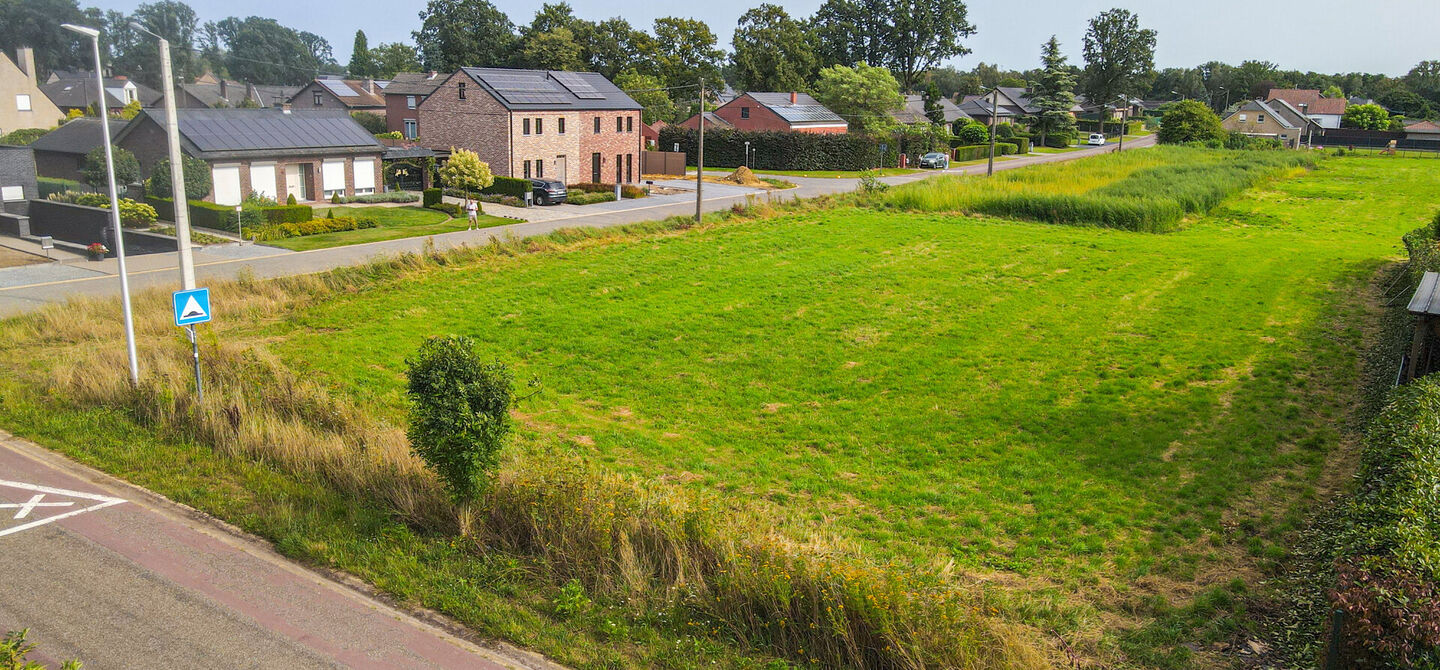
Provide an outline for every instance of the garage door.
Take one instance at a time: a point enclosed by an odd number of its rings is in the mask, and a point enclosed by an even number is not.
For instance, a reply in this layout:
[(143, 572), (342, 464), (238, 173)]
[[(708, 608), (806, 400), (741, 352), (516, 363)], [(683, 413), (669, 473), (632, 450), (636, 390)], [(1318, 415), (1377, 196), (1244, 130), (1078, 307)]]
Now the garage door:
[(225, 205), (237, 205), (243, 200), (240, 183), (240, 165), (215, 165), (212, 169), (212, 177), (216, 204)]
[(357, 195), (375, 193), (375, 178), (374, 161), (370, 159), (356, 159), (353, 164), (355, 192)]
[(328, 159), (323, 162), (322, 173), (322, 187), (324, 195), (327, 199), (335, 194), (346, 195), (345, 182), (345, 159)]
[(250, 167), (250, 178), (252, 191), (271, 199), (276, 199), (276, 163), (252, 163)]

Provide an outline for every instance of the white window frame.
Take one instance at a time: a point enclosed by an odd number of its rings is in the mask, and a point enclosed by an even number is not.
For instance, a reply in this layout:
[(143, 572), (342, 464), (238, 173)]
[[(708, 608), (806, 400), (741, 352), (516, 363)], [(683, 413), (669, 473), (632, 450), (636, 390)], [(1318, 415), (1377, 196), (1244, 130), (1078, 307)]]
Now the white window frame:
[[(338, 193), (343, 198), (346, 194), (345, 171), (345, 159), (325, 159), (322, 163), (321, 185), (323, 197), (327, 199)], [(338, 173), (333, 172), (338, 169)]]
[(351, 162), (355, 195), (361, 195), (372, 194), (376, 192), (376, 173), (373, 159), (356, 159)]
[(33, 110), (31, 95), (21, 93), (15, 95), (16, 107), (17, 111), (24, 112), (34, 111)]
[[(250, 164), (249, 169), (251, 185), (251, 191), (272, 199), (277, 199), (277, 164), (273, 162), (256, 162)], [(257, 184), (257, 176), (260, 178)]]
[[(217, 205), (231, 206), (240, 204), (246, 195), (242, 192), (240, 176), (241, 165), (237, 162), (227, 164), (215, 164), (211, 167), (214, 196), (214, 200)], [(228, 187), (222, 190), (222, 181), (219, 177), (221, 172), (228, 173), (233, 170), (235, 176), (233, 196), (229, 191), (228, 184), (224, 184)]]
[(1263, 124), (1265, 121), (1265, 115), (1262, 113), (1257, 113), (1256, 122), (1258, 124)]
[(418, 138), (418, 119), (403, 119), (403, 129), (404, 138), (413, 140)]
[(1242, 123), (1247, 121), (1247, 114), (1243, 113), (1240, 113), (1238, 119)]
[(417, 105), (417, 96), (413, 95), (407, 95), (406, 100), (408, 110), (409, 109), (416, 109)]

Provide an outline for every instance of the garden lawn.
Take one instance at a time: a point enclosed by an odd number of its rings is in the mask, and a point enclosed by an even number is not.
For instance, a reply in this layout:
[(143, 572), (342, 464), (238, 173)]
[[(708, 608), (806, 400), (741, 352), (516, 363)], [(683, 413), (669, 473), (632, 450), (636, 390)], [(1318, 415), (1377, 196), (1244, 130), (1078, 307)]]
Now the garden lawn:
[[(266, 241), (261, 244), (301, 251), (460, 231), (468, 227), (465, 218), (451, 218), (445, 213), (416, 206), (386, 207), (378, 206), (366, 207), (315, 205), (315, 216), (322, 218), (333, 212), (336, 217), (373, 218), (378, 227)], [(489, 227), (514, 223), (515, 220), (481, 214), (479, 218), (479, 227)]]
[[(755, 174), (763, 176), (783, 176), (809, 178), (821, 178), (850, 179), (859, 178), (865, 171), (824, 170), (816, 171), (795, 171), (754, 169)], [(914, 174), (921, 171), (917, 169), (884, 168), (872, 172), (876, 172), (878, 176), (884, 177)], [(732, 171), (737, 168), (726, 168), (707, 166), (705, 171)], [(687, 167), (693, 177), (694, 165)]]

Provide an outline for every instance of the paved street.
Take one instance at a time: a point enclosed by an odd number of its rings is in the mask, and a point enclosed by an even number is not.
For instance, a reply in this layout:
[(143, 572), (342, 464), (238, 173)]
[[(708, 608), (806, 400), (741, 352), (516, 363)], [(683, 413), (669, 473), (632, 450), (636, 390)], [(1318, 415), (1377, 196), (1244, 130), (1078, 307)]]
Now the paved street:
[(470, 668), (479, 669), (555, 667), (520, 651), (485, 649), (276, 555), (269, 547), (164, 499), (64, 459), (0, 431), (0, 579), (0, 631), (29, 627), (40, 658), (51, 663), (75, 657), (95, 669), (156, 668)]
[[(196, 270), (198, 282), (232, 279), (248, 269), (257, 279), (314, 273), (365, 262), (374, 258), (424, 250), (428, 239), (440, 250), (466, 245), (476, 246), (488, 243), (491, 238), (506, 239), (541, 235), (567, 227), (607, 227), (694, 213), (694, 196), (663, 196), (642, 205), (607, 203), (611, 208), (595, 205), (569, 208), (573, 214), (482, 229), (301, 252), (293, 252), (266, 247), (221, 247), (196, 253)], [(76, 295), (117, 295), (120, 289), (110, 261), (98, 264), (98, 274), (9, 283), (0, 269), (0, 317), (28, 311)], [(175, 253), (138, 256), (129, 264), (132, 289), (179, 289)], [(812, 179), (789, 177), (798, 188), (773, 194), (777, 198), (806, 198), (855, 190), (857, 179)], [(995, 163), (996, 171), (1016, 169), (1045, 163), (1069, 161), (1117, 149), (1111, 145), (1058, 154), (1040, 154)], [(705, 183), (703, 209), (708, 212), (719, 211), (755, 195), (752, 190)], [(929, 171), (906, 176), (885, 178), (885, 183), (900, 184), (932, 177), (938, 171)], [(943, 171), (949, 174), (984, 174), (986, 166), (982, 164)], [(1126, 150), (1152, 146), (1155, 140), (1153, 136), (1126, 142)]]

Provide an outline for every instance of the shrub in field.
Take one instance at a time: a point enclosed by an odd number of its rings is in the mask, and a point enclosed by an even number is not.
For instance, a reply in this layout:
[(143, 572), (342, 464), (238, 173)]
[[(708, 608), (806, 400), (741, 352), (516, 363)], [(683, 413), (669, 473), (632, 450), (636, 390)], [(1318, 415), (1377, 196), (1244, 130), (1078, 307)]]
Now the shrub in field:
[(963, 144), (972, 145), (987, 143), (990, 138), (988, 129), (985, 125), (975, 121), (971, 121), (960, 128), (955, 134)]
[(489, 488), (502, 449), (511, 430), (510, 409), (514, 398), (511, 372), (503, 362), (483, 362), (471, 339), (460, 335), (429, 338), (414, 356), (407, 359), (407, 395), (411, 403), (411, 418), (407, 435), (416, 454), (435, 471), (452, 497), (461, 503), (473, 501)]
[(1175, 103), (1169, 106), (1163, 116), (1157, 138), (1160, 143), (1175, 144), (1225, 139), (1226, 132), (1222, 126), (1220, 118), (1204, 103), (1192, 100)]

